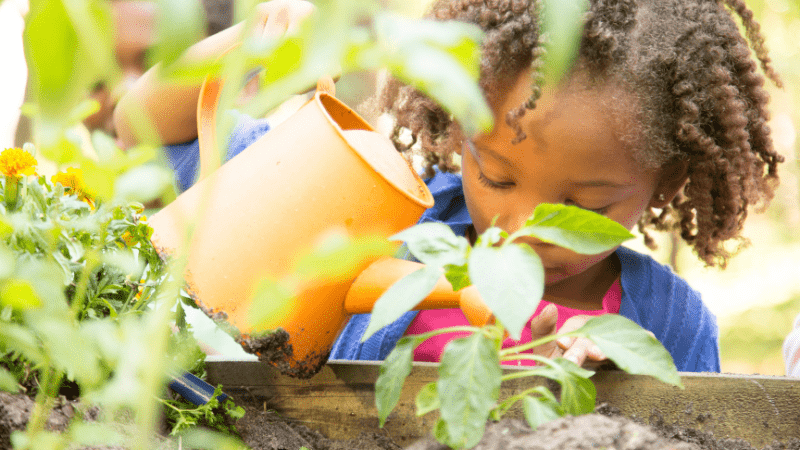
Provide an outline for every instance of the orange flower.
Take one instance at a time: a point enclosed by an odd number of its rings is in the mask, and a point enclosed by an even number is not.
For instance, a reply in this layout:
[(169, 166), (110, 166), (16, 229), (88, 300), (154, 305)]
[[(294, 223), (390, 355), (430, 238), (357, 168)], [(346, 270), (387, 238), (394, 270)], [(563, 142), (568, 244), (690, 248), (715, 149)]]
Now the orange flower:
[(60, 172), (52, 176), (51, 180), (54, 184), (59, 183), (65, 188), (65, 192), (71, 194), (75, 194), (82, 200), (87, 201), (87, 203), (92, 204), (91, 199), (85, 190), (85, 186), (83, 180), (82, 171), (78, 168), (67, 168), (65, 172)]
[(35, 171), (34, 167), (38, 164), (35, 158), (29, 153), (19, 148), (6, 148), (0, 155), (0, 173), (6, 176), (13, 177), (20, 177), (24, 175), (33, 175)]

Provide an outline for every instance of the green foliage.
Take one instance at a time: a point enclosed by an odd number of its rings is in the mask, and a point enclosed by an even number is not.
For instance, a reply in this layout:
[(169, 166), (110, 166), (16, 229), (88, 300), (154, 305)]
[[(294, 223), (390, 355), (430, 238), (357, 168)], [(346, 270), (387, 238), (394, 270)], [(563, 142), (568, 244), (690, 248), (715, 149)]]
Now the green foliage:
[(423, 271), (414, 272), (398, 282), (402, 288), (391, 287), (375, 304), (368, 330), (363, 336), (364, 341), (375, 331), (392, 322), (422, 300), (433, 288), (435, 268), (444, 270), (445, 275), (454, 286), (463, 287), (469, 282), (476, 285), (484, 302), (513, 337), (519, 337), (526, 321), (536, 309), (544, 291), (544, 271), (540, 260), (530, 246), (517, 243), (519, 238), (531, 237), (554, 243), (580, 253), (598, 253), (611, 250), (622, 242), (634, 237), (629, 231), (614, 221), (595, 213), (573, 206), (546, 204), (538, 205), (524, 227), (511, 235), (493, 225), (479, 237), (474, 248), (470, 247), (465, 238), (456, 236), (447, 225), (429, 223), (417, 225), (390, 238), (394, 240), (405, 240), (410, 252), (428, 267)]
[[(88, 429), (95, 438), (102, 436), (114, 437), (114, 426), (104, 420), (93, 424), (74, 423), (65, 433), (55, 434), (44, 431), (44, 423), (64, 381), (76, 384), (84, 401), (99, 405), (111, 416), (119, 410), (147, 411), (166, 380), (166, 374), (187, 369), (200, 371), (205, 356), (187, 331), (177, 287), (170, 288), (168, 267), (159, 256), (150, 240), (152, 230), (147, 224), (143, 206), (136, 202), (100, 202), (88, 194), (78, 172), (71, 172), (72, 178), (63, 174), (56, 175), (57, 183), (40, 176), (17, 177), (13, 210), (8, 210), (6, 201), (8, 176), (0, 179), (0, 257), (5, 263), (0, 275), (0, 388), (13, 392), (23, 389), (36, 396), (36, 405), (25, 433), (16, 432), (13, 439), (18, 448), (44, 448), (59, 449), (85, 440), (80, 436)], [(176, 322), (184, 331), (173, 335), (168, 328), (173, 305), (177, 309)], [(179, 424), (184, 427), (192, 423), (192, 412), (186, 408)], [(228, 404), (218, 410), (232, 417), (241, 412)]]
[(236, 432), (235, 426), (231, 422), (243, 417), (245, 413), (244, 408), (236, 405), (228, 398), (221, 404), (217, 397), (222, 394), (222, 386), (218, 384), (212, 397), (206, 404), (197, 406), (179, 398), (168, 400), (160, 399), (165, 406), (166, 417), (171, 426), (170, 435), (178, 435), (197, 426), (204, 426), (228, 434), (232, 434)]
[(581, 18), (588, 8), (589, 2), (585, 0), (544, 0), (542, 11), (542, 26), (545, 39), (544, 46), (546, 50), (544, 57), (546, 63), (544, 67), (545, 83), (554, 84), (561, 80), (570, 70), (577, 54), (583, 29)]
[[(453, 285), (463, 286), (470, 279), (497, 319), (497, 323), (481, 327), (457, 327), (435, 330), (419, 336), (407, 336), (401, 339), (382, 365), (376, 385), (376, 400), (381, 426), (399, 400), (403, 382), (411, 371), (414, 348), (433, 335), (457, 331), (469, 333), (467, 337), (454, 340), (445, 348), (439, 368), (439, 379), (421, 389), (416, 398), (417, 414), (421, 415), (439, 409), (440, 417), (433, 429), (434, 436), (442, 443), (453, 448), (470, 448), (481, 439), (487, 418), (497, 420), (518, 401), (522, 401), (526, 420), (534, 427), (565, 414), (577, 415), (594, 411), (596, 393), (594, 385), (589, 379), (594, 373), (562, 358), (550, 359), (530, 353), (531, 349), (564, 336), (584, 337), (593, 341), (609, 359), (628, 372), (649, 375), (670, 384), (681, 386), (677, 371), (670, 355), (658, 341), (636, 324), (618, 315), (605, 315), (591, 319), (575, 332), (547, 336), (526, 344), (501, 349), (507, 332), (518, 339), (522, 328), (536, 309), (544, 291), (544, 271), (540, 260), (531, 247), (519, 241), (520, 237), (535, 237), (583, 253), (608, 252), (632, 236), (624, 227), (601, 215), (570, 206), (543, 204), (538, 206), (523, 228), (511, 234), (493, 226), (480, 235), (472, 248), (464, 238), (456, 237), (448, 227), (438, 224), (424, 224), (413, 227), (393, 237), (405, 241), (411, 253), (427, 265), (399, 281), (375, 305), (367, 334), (394, 320), (422, 300), (443, 271)], [(501, 383), (510, 379), (537, 376), (553, 379), (562, 387), (559, 400), (544, 386), (535, 386), (498, 404)], [(530, 369), (502, 374), (501, 361), (533, 360), (539, 363)], [(398, 285), (405, 296), (391, 292)]]

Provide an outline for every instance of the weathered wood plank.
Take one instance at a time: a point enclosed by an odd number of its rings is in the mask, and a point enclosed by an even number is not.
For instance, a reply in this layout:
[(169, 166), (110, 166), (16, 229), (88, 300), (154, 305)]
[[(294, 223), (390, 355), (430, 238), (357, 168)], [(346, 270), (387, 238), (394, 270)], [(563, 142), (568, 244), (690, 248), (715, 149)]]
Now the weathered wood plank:
[[(255, 361), (210, 361), (207, 366), (210, 382), (224, 385), (225, 391), (235, 397), (257, 399), (266, 407), (335, 439), (351, 438), (363, 431), (384, 432), (399, 444), (405, 445), (428, 433), (438, 416), (435, 412), (422, 417), (416, 417), (414, 401), (417, 392), (426, 384), (436, 379), (437, 365), (417, 362), (403, 389), (400, 401), (383, 429), (378, 428), (377, 412), (374, 403), (374, 384), (378, 374), (379, 363), (338, 361), (327, 364), (321, 372), (309, 380), (300, 380), (284, 376), (271, 366)], [(632, 375), (617, 371), (602, 371), (593, 377), (598, 393), (598, 400), (617, 408), (626, 416), (647, 420), (659, 416), (667, 423), (714, 432), (715, 436), (744, 439), (754, 446), (761, 447), (777, 440), (800, 438), (800, 379), (780, 377), (682, 373), (684, 390), (669, 386), (649, 377)], [(503, 385), (500, 398), (505, 398), (537, 384), (550, 384), (547, 379), (517, 379)], [(520, 409), (514, 409), (509, 414), (520, 418)]]

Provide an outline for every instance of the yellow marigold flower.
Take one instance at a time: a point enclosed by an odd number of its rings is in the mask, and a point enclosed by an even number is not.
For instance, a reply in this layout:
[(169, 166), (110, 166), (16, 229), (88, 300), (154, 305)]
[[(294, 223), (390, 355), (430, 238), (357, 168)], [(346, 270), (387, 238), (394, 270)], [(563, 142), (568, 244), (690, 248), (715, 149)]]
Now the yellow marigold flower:
[(120, 237), (125, 243), (128, 247), (134, 246), (136, 242), (135, 242), (133, 237), (130, 231), (126, 230)]
[(24, 175), (33, 175), (35, 171), (34, 167), (38, 164), (35, 158), (30, 153), (19, 148), (6, 148), (0, 155), (0, 173), (7, 176), (20, 177)]
[(55, 184), (57, 183), (62, 185), (65, 189), (65, 193), (75, 193), (80, 199), (85, 201), (91, 205), (92, 203), (90, 196), (86, 192), (81, 169), (77, 168), (67, 168), (65, 172), (59, 172), (51, 177), (51, 181)]

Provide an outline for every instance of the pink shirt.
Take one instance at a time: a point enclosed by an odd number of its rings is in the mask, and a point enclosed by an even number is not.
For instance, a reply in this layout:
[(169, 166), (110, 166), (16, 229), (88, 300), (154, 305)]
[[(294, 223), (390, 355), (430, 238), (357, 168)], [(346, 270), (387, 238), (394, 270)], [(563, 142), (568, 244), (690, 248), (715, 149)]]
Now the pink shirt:
[[(422, 334), (432, 330), (456, 326), (469, 326), (468, 322), (460, 309), (440, 309), (438, 310), (424, 310), (419, 312), (406, 331), (406, 335)], [(569, 317), (579, 315), (597, 316), (609, 313), (618, 313), (621, 305), (621, 286), (618, 278), (605, 294), (602, 303), (602, 309), (587, 311), (556, 305), (558, 313), (557, 326), (559, 330)], [(454, 339), (466, 336), (466, 333), (447, 333), (432, 337), (421, 344), (414, 350), (414, 361), (436, 362), (440, 360), (445, 345)], [(543, 300), (539, 304), (536, 311), (523, 329), (521, 339), (517, 341), (509, 338), (504, 341), (503, 348), (510, 347), (531, 341), (530, 321), (542, 311), (550, 302)], [(509, 365), (535, 365), (535, 361), (525, 360), (503, 362)]]

